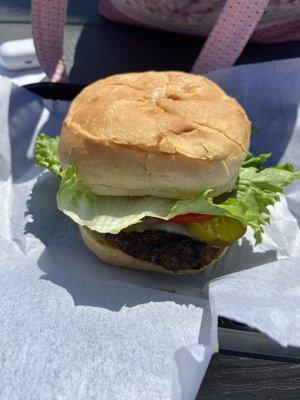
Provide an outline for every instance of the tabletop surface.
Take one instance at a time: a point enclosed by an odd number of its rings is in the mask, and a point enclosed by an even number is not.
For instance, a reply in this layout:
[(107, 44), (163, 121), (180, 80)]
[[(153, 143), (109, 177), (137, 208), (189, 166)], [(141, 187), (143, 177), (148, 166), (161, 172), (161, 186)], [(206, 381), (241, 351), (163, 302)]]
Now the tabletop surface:
[[(97, 13), (98, 0), (71, 0), (68, 12), (68, 22), (65, 33), (65, 58), (72, 82), (85, 84), (114, 73), (152, 69), (162, 70), (167, 69), (190, 70), (205, 40), (198, 38), (162, 32), (140, 29), (116, 24), (99, 17)], [(197, 398), (203, 400), (287, 400), (300, 398), (300, 365), (291, 363), (221, 354), (215, 354), (210, 364)], [(0, 43), (9, 40), (31, 37), (30, 14), (30, 0), (0, 0)], [(239, 64), (259, 62), (294, 57), (300, 57), (300, 42), (267, 45), (255, 44), (248, 44), (238, 61)]]

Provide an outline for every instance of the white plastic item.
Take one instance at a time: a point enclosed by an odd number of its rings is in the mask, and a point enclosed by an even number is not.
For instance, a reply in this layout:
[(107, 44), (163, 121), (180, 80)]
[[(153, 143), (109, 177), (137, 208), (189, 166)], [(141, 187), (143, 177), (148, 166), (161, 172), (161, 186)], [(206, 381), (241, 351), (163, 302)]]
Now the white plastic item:
[(0, 65), (9, 70), (14, 71), (36, 68), (40, 66), (36, 53), (32, 37), (27, 39), (16, 40), (4, 42), (0, 47)]

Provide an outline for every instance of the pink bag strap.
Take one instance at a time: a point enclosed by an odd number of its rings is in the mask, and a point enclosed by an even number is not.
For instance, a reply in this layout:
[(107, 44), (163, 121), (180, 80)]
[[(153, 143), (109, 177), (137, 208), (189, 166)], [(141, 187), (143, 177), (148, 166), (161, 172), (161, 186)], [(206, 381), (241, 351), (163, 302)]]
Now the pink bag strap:
[(31, 13), (33, 37), (36, 51), (41, 66), (49, 78), (54, 82), (67, 82), (68, 80), (63, 59), (64, 28), (66, 23), (66, 13), (68, 0), (32, 0), (31, 7)]
[[(202, 73), (217, 69), (228, 67), (234, 64), (245, 46), (260, 19), (270, 0), (257, 0), (253, 1), (233, 0), (227, 0), (218, 19), (216, 24), (212, 30), (193, 68), (192, 72), (197, 73)], [(42, 67), (52, 82), (67, 82), (68, 78), (63, 60), (63, 50), (64, 28), (66, 21), (66, 13), (68, 0), (32, 0), (32, 21), (33, 37), (38, 58)]]
[(270, 0), (257, 0), (253, 1), (233, 0), (227, 0), (221, 12), (215, 25), (212, 30), (193, 67), (192, 72), (197, 73), (202, 73), (232, 66), (237, 60), (255, 29), (264, 12), (267, 7)]

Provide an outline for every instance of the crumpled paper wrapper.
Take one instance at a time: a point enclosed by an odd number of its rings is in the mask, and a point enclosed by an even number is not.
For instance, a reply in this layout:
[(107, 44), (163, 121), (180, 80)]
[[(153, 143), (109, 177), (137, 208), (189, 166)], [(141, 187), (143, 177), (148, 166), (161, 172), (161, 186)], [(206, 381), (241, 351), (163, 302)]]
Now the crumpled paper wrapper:
[[(223, 316), (245, 323), (262, 331), (282, 345), (300, 346), (300, 235), (299, 231), (300, 211), (300, 182), (295, 183), (288, 188), (285, 195), (272, 211), (272, 225), (266, 227), (263, 245), (253, 248), (251, 231), (231, 248), (220, 262), (196, 276), (166, 276), (111, 267), (101, 262), (85, 248), (80, 238), (77, 225), (56, 209), (57, 180), (34, 165), (33, 158), (34, 140), (39, 132), (57, 135), (68, 107), (67, 103), (44, 100), (14, 85), (6, 79), (0, 79), (0, 211), (0, 344), (1, 352), (0, 391), (2, 399), (125, 399), (194, 399), (213, 353), (217, 350), (217, 315)], [(259, 133), (253, 136), (252, 149), (254, 153), (273, 152), (271, 163), (291, 161), (300, 170), (300, 121), (298, 115), (298, 106), (300, 98), (300, 59), (283, 61), (236, 67), (212, 73), (208, 75), (243, 104)]]

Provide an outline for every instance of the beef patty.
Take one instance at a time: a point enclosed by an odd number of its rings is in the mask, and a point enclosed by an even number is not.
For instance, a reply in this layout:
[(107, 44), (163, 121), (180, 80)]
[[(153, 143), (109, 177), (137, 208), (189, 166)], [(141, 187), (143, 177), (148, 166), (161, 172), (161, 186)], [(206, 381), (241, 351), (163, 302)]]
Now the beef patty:
[(180, 270), (189, 269), (199, 270), (218, 258), (224, 252), (224, 247), (212, 246), (202, 243), (185, 235), (156, 230), (147, 230), (143, 232), (125, 232), (123, 231), (118, 234), (97, 234), (99, 239), (108, 244), (119, 249), (123, 252), (137, 259), (150, 262), (161, 266), (168, 270), (176, 272)]

